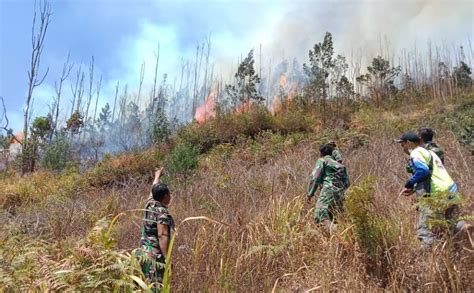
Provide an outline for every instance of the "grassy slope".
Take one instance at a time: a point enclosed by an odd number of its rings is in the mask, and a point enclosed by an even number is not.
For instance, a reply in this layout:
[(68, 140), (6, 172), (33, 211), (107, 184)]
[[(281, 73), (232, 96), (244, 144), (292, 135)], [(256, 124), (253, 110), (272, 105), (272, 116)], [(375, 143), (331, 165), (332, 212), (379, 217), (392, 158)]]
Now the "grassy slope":
[[(353, 116), (350, 131), (327, 131), (323, 133), (292, 134), (283, 136), (264, 132), (253, 139), (240, 138), (234, 145), (225, 144), (217, 146), (201, 158), (199, 168), (191, 177), (175, 177), (172, 183), (173, 202), (170, 209), (178, 224), (186, 217), (204, 215), (220, 221), (225, 224), (214, 224), (198, 220), (179, 224), (173, 257), (173, 270), (172, 287), (174, 291), (283, 291), (328, 290), (332, 289), (362, 291), (388, 290), (393, 291), (419, 290), (442, 291), (448, 288), (455, 290), (472, 290), (472, 250), (454, 254), (441, 244), (432, 252), (422, 252), (415, 236), (416, 213), (411, 199), (396, 197), (407, 176), (404, 170), (405, 159), (399, 146), (390, 142), (402, 131), (427, 123), (440, 129), (437, 141), (446, 149), (446, 166), (467, 198), (466, 211), (471, 212), (474, 202), (471, 196), (474, 192), (472, 170), (473, 158), (465, 147), (461, 146), (447, 126), (446, 119), (456, 114), (454, 106), (444, 107), (444, 113), (433, 104), (415, 109), (398, 109), (390, 111), (361, 110)], [(149, 177), (142, 165), (133, 169), (135, 180), (126, 180), (119, 184), (103, 188), (91, 187), (108, 169), (91, 172), (80, 193), (72, 191), (66, 195), (57, 192), (52, 196), (45, 196), (16, 208), (14, 216), (3, 214), (3, 220), (12, 224), (2, 229), (6, 239), (12, 239), (12, 234), (21, 235), (20, 231), (29, 233), (26, 241), (37, 243), (34, 239), (47, 239), (47, 255), (57, 261), (68, 256), (78, 240), (82, 239), (98, 219), (106, 215), (141, 208), (149, 190)], [(347, 218), (342, 220), (336, 233), (329, 237), (312, 223), (312, 204), (305, 203), (305, 193), (308, 176), (317, 156), (317, 148), (320, 143), (337, 135), (354, 186), (360, 184), (366, 176), (375, 176), (373, 200), (369, 209), (382, 220), (388, 235), (381, 237), (389, 249), (388, 258), (379, 257), (369, 258), (358, 241), (352, 225)], [(136, 248), (139, 238), (140, 212), (130, 212), (118, 222), (115, 236), (119, 248), (129, 250)], [(4, 183), (5, 188), (34, 188), (25, 183), (25, 187), (18, 187), (19, 183)], [(37, 182), (47, 181), (48, 174), (38, 174)], [(11, 248), (11, 243), (3, 238), (3, 249)], [(115, 163), (117, 169), (129, 163)], [(62, 184), (50, 189), (62, 189)], [(64, 180), (78, 180), (66, 176)], [(43, 278), (41, 274), (30, 278)]]

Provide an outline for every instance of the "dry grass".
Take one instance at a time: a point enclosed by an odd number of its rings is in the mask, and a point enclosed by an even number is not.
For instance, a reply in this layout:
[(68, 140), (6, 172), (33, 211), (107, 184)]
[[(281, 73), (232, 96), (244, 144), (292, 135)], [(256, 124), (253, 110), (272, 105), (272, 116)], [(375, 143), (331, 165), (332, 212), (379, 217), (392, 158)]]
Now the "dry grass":
[[(312, 210), (315, 205), (304, 202), (308, 176), (316, 160), (316, 150), (322, 135), (277, 136), (264, 135), (252, 140), (241, 139), (234, 145), (220, 145), (201, 159), (199, 168), (192, 177), (174, 178), (171, 185), (172, 195), (171, 213), (179, 223), (187, 217), (204, 216), (217, 220), (223, 224), (197, 220), (179, 224), (172, 257), (173, 271), (171, 287), (175, 292), (258, 292), (395, 291), (473, 291), (473, 243), (463, 242), (464, 247), (451, 247), (452, 241), (442, 241), (431, 251), (423, 251), (416, 238), (416, 214), (412, 199), (397, 196), (407, 177), (404, 170), (405, 158), (399, 145), (393, 144), (392, 139), (399, 134), (399, 127), (392, 125), (394, 119), (373, 114), (355, 120), (368, 143), (360, 147), (360, 136), (354, 137), (347, 135), (339, 137), (353, 186), (367, 176), (375, 176), (374, 207), (377, 216), (385, 218), (395, 230), (397, 237), (380, 262), (369, 259), (357, 242), (350, 221), (343, 216), (335, 232), (330, 236), (312, 222)], [(54, 198), (33, 206), (25, 206), (18, 209), (15, 217), (4, 215), (3, 220), (23, 227), (33, 239), (37, 237), (67, 246), (86, 235), (96, 221), (106, 215), (142, 208), (149, 191), (148, 177), (105, 189), (95, 189), (83, 194), (69, 198)], [(473, 159), (458, 143), (450, 131), (440, 131), (438, 142), (446, 149), (446, 166), (467, 199), (464, 211), (472, 214), (474, 202), (471, 196), (474, 190), (472, 173)], [(115, 235), (120, 249), (131, 250), (138, 246), (141, 212), (129, 212), (119, 222)], [(68, 251), (64, 248), (56, 257), (64, 257)], [(370, 119), (377, 124), (370, 126)]]
[[(303, 203), (308, 174), (314, 162), (316, 154), (311, 142), (303, 142), (294, 148), (286, 150), (262, 163), (250, 160), (252, 155), (244, 152), (235, 155), (222, 162), (221, 169), (210, 169), (202, 171), (193, 183), (175, 187), (172, 211), (178, 219), (183, 217), (202, 214), (229, 223), (227, 227), (193, 223), (183, 225), (177, 238), (178, 251), (174, 257), (175, 269), (174, 288), (185, 291), (231, 291), (235, 290), (270, 291), (278, 279), (277, 288), (285, 291), (326, 290), (381, 290), (382, 281), (368, 274), (363, 255), (351, 236), (351, 229), (342, 222), (336, 235), (328, 237), (312, 223), (311, 212), (312, 207)], [(378, 214), (391, 220), (398, 229), (399, 241), (393, 250), (389, 275), (383, 285), (386, 290), (418, 290), (429, 288), (442, 290), (448, 286), (446, 276), (440, 276), (437, 256), (442, 250), (438, 248), (434, 254), (423, 255), (415, 236), (416, 212), (410, 199), (396, 197), (404, 181), (404, 160), (399, 146), (390, 143), (389, 137), (378, 137), (365, 147), (345, 153), (346, 161), (355, 185), (361, 178), (370, 175), (378, 177), (375, 194)], [(459, 146), (453, 141), (443, 139), (439, 142), (444, 146), (450, 157), (447, 163), (463, 194), (472, 194), (470, 167), (473, 161), (466, 161), (466, 154), (458, 151)], [(459, 278), (466, 278), (470, 272), (468, 267), (457, 267)], [(458, 285), (465, 289), (469, 286), (468, 279), (460, 279)]]

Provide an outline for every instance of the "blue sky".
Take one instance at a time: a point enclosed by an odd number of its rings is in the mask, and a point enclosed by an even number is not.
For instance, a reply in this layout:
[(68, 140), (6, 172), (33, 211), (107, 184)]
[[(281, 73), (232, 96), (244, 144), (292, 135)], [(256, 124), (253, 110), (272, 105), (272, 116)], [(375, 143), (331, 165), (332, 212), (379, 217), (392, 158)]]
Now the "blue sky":
[[(151, 82), (154, 53), (158, 41), (161, 47), (160, 74), (169, 73), (171, 78), (178, 72), (182, 59), (193, 59), (197, 42), (202, 42), (210, 33), (212, 37), (212, 61), (216, 63), (216, 70), (227, 77), (241, 55), (262, 44), (265, 57), (275, 59), (298, 57), (304, 61), (310, 47), (321, 39), (325, 31), (331, 31), (334, 35), (336, 50), (348, 54), (354, 49), (362, 49), (367, 56), (376, 54), (380, 34), (386, 35), (394, 51), (412, 47), (415, 42), (425, 43), (429, 39), (454, 45), (465, 44), (473, 35), (473, 4), (468, 1), (391, 1), (387, 0), (351, 1), (220, 1), (197, 0), (193, 1), (113, 0), (52, 0), (53, 14), (47, 36), (41, 67), (43, 72), (49, 67), (49, 74), (43, 85), (37, 88), (35, 94), (34, 115), (45, 114), (54, 92), (54, 81), (59, 77), (63, 62), (70, 50), (72, 62), (76, 65), (65, 88), (64, 103), (68, 103), (70, 92), (69, 85), (79, 64), (86, 70), (92, 54), (96, 64), (96, 76), (103, 75), (101, 105), (110, 100), (115, 82), (127, 83), (132, 91), (136, 88), (141, 63), (146, 62), (146, 85)], [(31, 24), (34, 0), (0, 0), (0, 95), (5, 98), (12, 126), (17, 130), (21, 127), (22, 113), (27, 87), (27, 73), (31, 48)]]

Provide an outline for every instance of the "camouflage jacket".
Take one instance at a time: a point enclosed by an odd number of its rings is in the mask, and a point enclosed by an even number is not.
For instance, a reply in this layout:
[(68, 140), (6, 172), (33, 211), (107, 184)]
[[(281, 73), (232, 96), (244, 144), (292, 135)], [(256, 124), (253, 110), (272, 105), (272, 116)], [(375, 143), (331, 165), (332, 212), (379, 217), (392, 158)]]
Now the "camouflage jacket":
[(337, 162), (332, 156), (328, 155), (318, 159), (315, 167), (311, 175), (307, 196), (312, 197), (316, 191), (318, 186), (321, 186), (322, 193), (325, 189), (329, 189), (335, 191), (342, 191), (348, 188), (350, 184), (347, 168), (342, 164)]
[(431, 142), (426, 142), (426, 143), (422, 145), (422, 147), (430, 151), (432, 151), (440, 158), (442, 163), (444, 164), (444, 150), (435, 143), (430, 141)]
[(143, 227), (142, 227), (140, 244), (148, 250), (153, 251), (157, 251), (161, 252), (159, 245), (158, 235), (158, 231), (157, 224), (163, 224), (168, 226), (170, 238), (174, 228), (174, 221), (172, 217), (169, 213), (168, 208), (164, 206), (161, 202), (157, 201), (150, 197), (147, 201), (145, 205), (145, 209), (143, 221)]

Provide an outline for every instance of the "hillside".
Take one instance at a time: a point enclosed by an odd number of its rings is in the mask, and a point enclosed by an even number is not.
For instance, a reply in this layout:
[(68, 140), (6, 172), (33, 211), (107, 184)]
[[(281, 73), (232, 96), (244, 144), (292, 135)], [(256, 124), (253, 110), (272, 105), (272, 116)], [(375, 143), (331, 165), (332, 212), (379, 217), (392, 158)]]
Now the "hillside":
[[(446, 151), (446, 167), (459, 186), (464, 199), (464, 213), (473, 216), (473, 166), (474, 94), (469, 94), (443, 101), (420, 100), (378, 109), (362, 104), (341, 110), (335, 106), (324, 126), (317, 111), (290, 106), (275, 117), (258, 108), (242, 114), (233, 114), (186, 126), (171, 142), (149, 150), (106, 158), (95, 167), (82, 173), (73, 168), (60, 173), (42, 171), (23, 177), (9, 173), (0, 183), (1, 227), (0, 250), (0, 285), (7, 293), (22, 290), (52, 291), (57, 290), (109, 290), (132, 291), (133, 281), (144, 280), (132, 251), (138, 246), (143, 204), (149, 193), (152, 172), (155, 167), (165, 165), (168, 171), (166, 179), (172, 191), (171, 213), (177, 222), (177, 231), (173, 248), (171, 290), (177, 292), (244, 292), (331, 291), (473, 291), (473, 239), (444, 237), (431, 251), (423, 250), (415, 236), (416, 214), (413, 199), (397, 197), (407, 177), (404, 166), (406, 161), (400, 146), (391, 142), (404, 131), (430, 125), (438, 131), (436, 140)], [(351, 179), (348, 212), (341, 220), (335, 232), (329, 235), (313, 223), (312, 216), (314, 201), (308, 205), (305, 196), (309, 175), (315, 163), (319, 145), (331, 139), (336, 140), (342, 151)], [(136, 289), (145, 284), (138, 282)]]

